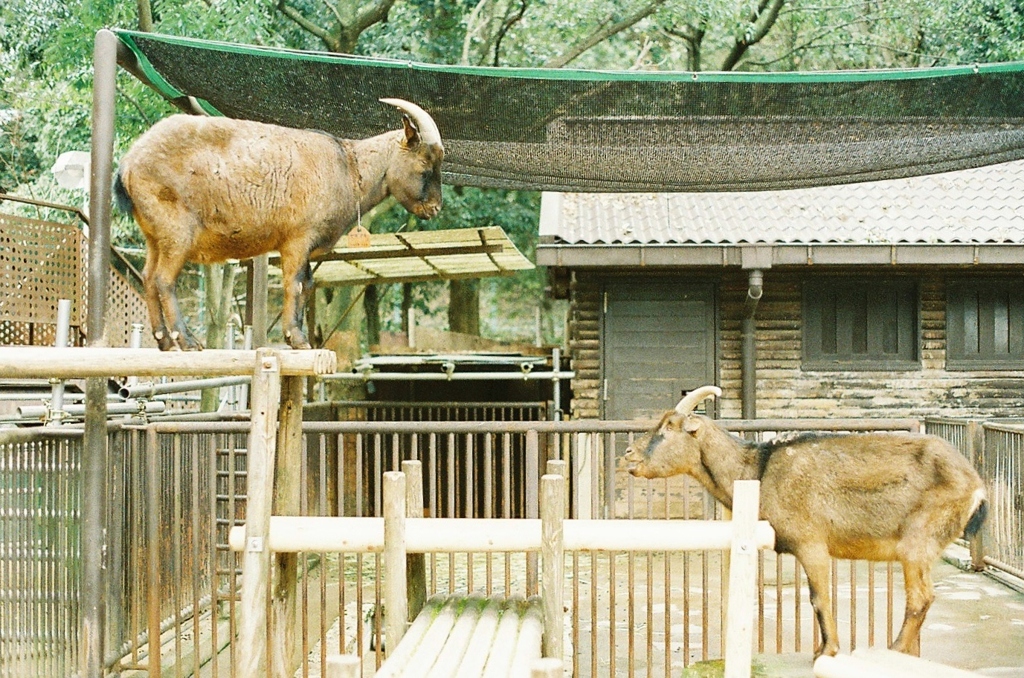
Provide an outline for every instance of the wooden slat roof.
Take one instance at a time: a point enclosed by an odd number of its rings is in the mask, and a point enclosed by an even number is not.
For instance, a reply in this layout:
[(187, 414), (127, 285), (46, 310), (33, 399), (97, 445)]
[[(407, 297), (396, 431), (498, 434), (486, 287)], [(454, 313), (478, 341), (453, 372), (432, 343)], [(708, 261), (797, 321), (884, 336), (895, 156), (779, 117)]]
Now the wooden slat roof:
[(369, 247), (349, 247), (344, 237), (333, 252), (314, 264), (314, 282), (319, 286), (359, 285), (388, 282), (409, 282), (474, 278), (508, 275), (535, 267), (515, 246), (499, 226), (474, 228), (371, 234)]

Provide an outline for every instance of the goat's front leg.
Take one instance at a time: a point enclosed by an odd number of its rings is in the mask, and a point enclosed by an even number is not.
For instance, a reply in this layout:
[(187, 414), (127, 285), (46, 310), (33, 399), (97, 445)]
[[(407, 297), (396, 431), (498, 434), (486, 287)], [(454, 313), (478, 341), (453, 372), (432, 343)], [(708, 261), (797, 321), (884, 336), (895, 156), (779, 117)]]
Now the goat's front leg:
[(284, 294), (282, 314), (282, 332), (287, 343), (294, 349), (309, 349), (311, 346), (301, 328), (302, 312), (305, 300), (308, 296), (308, 291), (312, 286), (312, 278), (308, 260), (308, 254), (304, 252), (302, 256), (298, 256), (281, 251), (281, 261), (284, 290)]
[(822, 655), (835, 656), (839, 649), (837, 626), (832, 612), (829, 585), (830, 581), (831, 559), (825, 545), (811, 545), (800, 550), (796, 555), (807, 574), (811, 602), (821, 632), (822, 644), (815, 652), (815, 658)]
[(891, 648), (893, 650), (916, 656), (920, 656), (920, 632), (925, 617), (934, 599), (934, 591), (932, 583), (930, 563), (923, 564), (915, 561), (903, 560), (901, 564), (903, 569), (906, 601), (905, 616), (901, 629)]

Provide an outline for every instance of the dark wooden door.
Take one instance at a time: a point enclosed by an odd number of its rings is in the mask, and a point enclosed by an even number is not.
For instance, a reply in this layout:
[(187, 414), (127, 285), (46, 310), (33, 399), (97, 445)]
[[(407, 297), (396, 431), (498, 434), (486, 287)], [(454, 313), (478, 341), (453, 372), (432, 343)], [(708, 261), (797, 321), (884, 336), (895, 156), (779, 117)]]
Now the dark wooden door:
[(657, 417), (677, 403), (682, 393), (703, 385), (715, 384), (715, 302), (713, 285), (675, 281), (643, 282), (609, 282), (605, 290), (603, 336), (604, 415), (606, 419), (622, 420)]

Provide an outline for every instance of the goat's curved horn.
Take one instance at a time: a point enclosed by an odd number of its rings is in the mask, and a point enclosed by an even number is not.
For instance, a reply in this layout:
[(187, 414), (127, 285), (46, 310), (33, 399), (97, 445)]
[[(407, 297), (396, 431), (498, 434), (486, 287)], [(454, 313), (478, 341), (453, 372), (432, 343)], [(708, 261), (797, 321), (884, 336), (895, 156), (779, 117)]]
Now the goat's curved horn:
[(697, 388), (689, 393), (676, 405), (675, 410), (678, 413), (684, 415), (691, 413), (698, 403), (711, 396), (720, 397), (722, 392), (719, 387), (710, 385)]
[(442, 145), (441, 136), (437, 125), (428, 113), (416, 104), (398, 98), (380, 98), (381, 102), (395, 106), (409, 117), (419, 132), (423, 143), (431, 145)]

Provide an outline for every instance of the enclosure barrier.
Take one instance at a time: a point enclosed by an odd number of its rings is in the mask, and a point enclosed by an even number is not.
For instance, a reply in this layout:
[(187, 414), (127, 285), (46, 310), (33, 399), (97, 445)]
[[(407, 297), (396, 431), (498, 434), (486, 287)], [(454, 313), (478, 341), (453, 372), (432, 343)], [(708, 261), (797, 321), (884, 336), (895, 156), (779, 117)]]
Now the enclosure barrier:
[[(732, 521), (592, 520), (565, 520), (565, 491), (563, 475), (547, 474), (541, 480), (540, 519), (481, 519), (407, 518), (405, 474), (393, 471), (384, 474), (384, 518), (318, 518), (272, 517), (255, 544), (251, 525), (231, 529), (230, 544), (234, 550), (348, 552), (383, 553), (385, 574), (386, 648), (401, 657), (408, 610), (406, 553), (541, 551), (542, 571), (540, 595), (544, 612), (543, 649), (546, 657), (562, 658), (565, 562), (564, 551), (671, 551), (718, 550), (730, 552), (729, 584), (725, 664), (726, 678), (750, 676), (758, 551), (774, 546), (774, 532), (767, 521), (758, 521), (758, 481), (736, 482)], [(420, 464), (412, 462), (403, 466), (418, 475)], [(243, 567), (243, 582), (252, 578), (252, 571)], [(390, 675), (389, 660), (381, 668), (381, 675)], [(260, 648), (240, 647), (241, 653), (258, 652)], [(265, 579), (253, 588), (266, 591)], [(433, 616), (433, 608), (421, 613)], [(243, 599), (243, 610), (251, 603)]]
[(981, 530), (969, 543), (973, 568), (979, 570), (990, 567), (1024, 580), (1024, 492), (1024, 426), (1021, 422), (984, 421), (942, 418), (930, 418), (925, 421), (926, 430), (947, 440), (971, 462), (985, 483), (989, 505), (988, 516)]
[[(105, 481), (107, 473), (106, 393), (102, 378), (124, 375), (140, 376), (253, 375), (252, 409), (248, 450), (269, 465), (252, 464), (251, 486), (262, 488), (249, 503), (249, 521), (254, 525), (269, 518), (277, 447), (279, 411), (285, 415), (280, 427), (284, 462), (278, 478), (285, 491), (297, 496), (299, 487), (297, 477), (288, 478), (292, 459), (299, 458), (303, 386), (299, 376), (318, 376), (336, 371), (337, 354), (326, 350), (282, 351), (263, 349), (256, 351), (215, 350), (187, 353), (99, 347), (75, 348), (5, 347), (0, 348), (0, 378), (87, 378), (85, 453), (82, 469), (81, 532), (82, 586), (79, 647), (80, 674), (86, 676), (98, 675), (104, 663), (105, 624), (104, 555), (107, 548), (107, 501)], [(279, 564), (278, 575), (284, 595), (280, 596), (277, 616), (294, 616), (296, 563)], [(159, 618), (159, 585), (150, 588), (151, 601), (148, 633), (153, 657), (159, 657), (160, 627)], [(269, 569), (269, 558), (256, 553), (249, 570)], [(264, 606), (242, 628), (258, 636), (255, 629)], [(242, 600), (253, 597), (252, 584), (242, 583)], [(158, 544), (158, 534), (149, 534), (150, 544)], [(160, 487), (149, 487), (151, 496), (158, 496)], [(159, 676), (160, 669), (158, 661), (154, 672)], [(281, 502), (287, 504), (291, 498), (286, 496)]]

